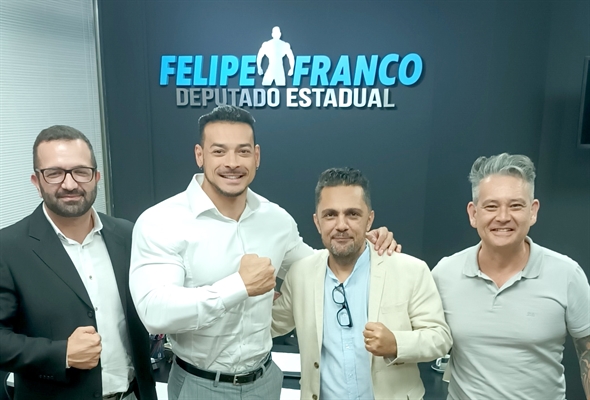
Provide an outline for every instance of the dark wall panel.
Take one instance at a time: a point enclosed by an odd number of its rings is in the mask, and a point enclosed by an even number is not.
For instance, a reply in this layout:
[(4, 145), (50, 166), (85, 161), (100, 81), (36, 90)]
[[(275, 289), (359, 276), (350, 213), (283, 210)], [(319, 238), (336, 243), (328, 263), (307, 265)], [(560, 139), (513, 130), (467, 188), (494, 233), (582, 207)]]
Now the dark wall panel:
[[(158, 85), (161, 55), (256, 54), (262, 42), (270, 39), (271, 29), (277, 24), (296, 55), (326, 54), (335, 62), (340, 55), (418, 53), (425, 62), (421, 80), (410, 88), (399, 84), (391, 88), (396, 109), (337, 109), (329, 108), (289, 109), (285, 105), (250, 109), (257, 120), (257, 138), (262, 150), (262, 164), (252, 188), (293, 214), (306, 241), (316, 247), (322, 246), (312, 221), (313, 191), (318, 173), (331, 166), (353, 166), (362, 169), (372, 182), (376, 224), (389, 226), (403, 245), (405, 251), (424, 259), (432, 266), (441, 258), (478, 242), (477, 234), (468, 224), (465, 208), (471, 194), (466, 175), (477, 156), (507, 152), (528, 154), (538, 166), (537, 195), (541, 202), (539, 221), (530, 234), (536, 242), (575, 258), (590, 276), (590, 151), (576, 147), (584, 55), (590, 55), (590, 1), (468, 1), (121, 1), (99, 0), (100, 23), (115, 215), (133, 220), (147, 207), (185, 189), (196, 168), (193, 154), (198, 118), (213, 107), (176, 107), (174, 82), (165, 88)], [(569, 399), (583, 398), (575, 357), (569, 346), (565, 355)], [(262, 88), (260, 76), (255, 87)]]
[(129, 0), (124, 2), (106, 1), (99, 2), (99, 21), (105, 106), (107, 140), (110, 157), (112, 196), (112, 206), (114, 215), (135, 220), (141, 211), (154, 204), (154, 174), (152, 156), (150, 90), (151, 85), (148, 79), (148, 40), (146, 36), (146, 10), (144, 1)]

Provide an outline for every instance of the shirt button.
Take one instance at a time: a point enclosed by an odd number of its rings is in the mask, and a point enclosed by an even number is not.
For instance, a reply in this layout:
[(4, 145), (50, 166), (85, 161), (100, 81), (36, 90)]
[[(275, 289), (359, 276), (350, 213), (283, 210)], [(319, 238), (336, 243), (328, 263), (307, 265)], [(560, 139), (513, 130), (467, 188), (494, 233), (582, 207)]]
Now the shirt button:
[(317, 400), (318, 398), (318, 397), (315, 393), (312, 397), (313, 400)]
[(319, 368), (319, 364), (316, 362), (314, 362), (314, 366), (317, 370)]
[(95, 307), (95, 311), (98, 311), (98, 307)]
[(93, 279), (92, 275), (90, 275), (89, 278), (91, 281)]

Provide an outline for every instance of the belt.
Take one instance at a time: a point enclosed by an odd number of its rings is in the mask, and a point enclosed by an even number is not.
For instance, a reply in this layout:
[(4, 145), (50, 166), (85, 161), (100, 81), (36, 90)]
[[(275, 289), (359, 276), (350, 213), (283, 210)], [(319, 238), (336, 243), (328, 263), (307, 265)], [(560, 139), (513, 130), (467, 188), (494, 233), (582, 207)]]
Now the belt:
[[(253, 382), (263, 376), (264, 369), (269, 367), (272, 360), (270, 354), (264, 364), (264, 368), (261, 367), (254, 371), (246, 373), (236, 374), (219, 374), (219, 382), (231, 383), (234, 385), (240, 385)], [(175, 357), (178, 365), (187, 372), (195, 376), (214, 381), (217, 379), (218, 373), (200, 369), (193, 365), (186, 362), (179, 357)]]
[(103, 396), (103, 400), (120, 400), (124, 399), (132, 393), (132, 392), (129, 391), (124, 393), (123, 392), (115, 393)]
[(134, 392), (134, 389), (138, 381), (134, 380), (129, 384), (128, 390), (126, 392), (122, 392), (114, 393), (107, 395), (103, 396), (103, 400), (120, 400), (124, 399), (132, 393)]

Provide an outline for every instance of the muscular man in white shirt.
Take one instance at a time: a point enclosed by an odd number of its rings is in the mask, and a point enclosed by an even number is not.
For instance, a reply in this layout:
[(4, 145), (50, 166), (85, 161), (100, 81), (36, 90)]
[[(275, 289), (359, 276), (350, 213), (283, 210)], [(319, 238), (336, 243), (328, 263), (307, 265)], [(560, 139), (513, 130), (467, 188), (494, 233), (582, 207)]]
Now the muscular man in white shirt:
[[(205, 173), (195, 175), (185, 191), (150, 208), (141, 215), (134, 227), (130, 277), (131, 293), (140, 317), (151, 333), (169, 333), (176, 359), (170, 374), (168, 389), (169, 399), (279, 399), (283, 374), (269, 358), (272, 342), (270, 331), (273, 290), (278, 269), (287, 269), (292, 263), (311, 254), (313, 250), (301, 240), (294, 219), (283, 209), (248, 189), (260, 162), (260, 148), (255, 142), (252, 116), (247, 111), (231, 106), (222, 106), (199, 118), (200, 143), (195, 146), (196, 163)], [(392, 252), (397, 245), (384, 227), (369, 235), (377, 250)]]

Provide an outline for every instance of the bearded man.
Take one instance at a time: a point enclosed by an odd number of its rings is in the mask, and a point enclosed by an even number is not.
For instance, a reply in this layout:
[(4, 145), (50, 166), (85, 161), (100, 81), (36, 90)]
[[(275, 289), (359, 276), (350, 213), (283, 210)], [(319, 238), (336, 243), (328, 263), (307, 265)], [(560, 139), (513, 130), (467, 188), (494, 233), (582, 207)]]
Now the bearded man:
[(128, 284), (132, 223), (99, 213), (93, 208), (100, 176), (91, 144), (86, 136), (72, 127), (59, 125), (42, 130), (33, 145), (34, 169), (31, 179), (43, 201), (31, 215), (0, 231), (0, 369), (15, 373), (15, 399), (117, 399), (157, 399), (149, 355), (149, 337), (136, 312), (128, 290)]

